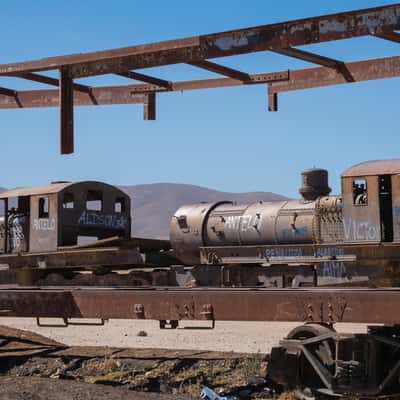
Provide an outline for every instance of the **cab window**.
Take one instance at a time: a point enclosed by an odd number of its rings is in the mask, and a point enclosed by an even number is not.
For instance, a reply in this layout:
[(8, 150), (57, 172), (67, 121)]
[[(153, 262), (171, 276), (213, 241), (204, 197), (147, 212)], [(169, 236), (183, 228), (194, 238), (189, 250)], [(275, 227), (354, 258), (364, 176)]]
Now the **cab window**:
[(368, 204), (368, 198), (367, 183), (365, 179), (355, 179), (353, 182), (353, 204), (356, 206), (367, 206)]

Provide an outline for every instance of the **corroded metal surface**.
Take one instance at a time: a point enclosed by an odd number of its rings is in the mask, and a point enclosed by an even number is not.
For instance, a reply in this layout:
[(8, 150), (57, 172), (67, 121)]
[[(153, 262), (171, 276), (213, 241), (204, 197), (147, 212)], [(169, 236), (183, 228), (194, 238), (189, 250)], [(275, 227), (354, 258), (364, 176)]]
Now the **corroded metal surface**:
[[(28, 188), (22, 188), (4, 192), (0, 199), (5, 200), (12, 198), (17, 198), (17, 206), (9, 210), (7, 205), (5, 209), (6, 218), (0, 226), (1, 235), (0, 240), (0, 253), (15, 253), (22, 258), (25, 253), (54, 252), (65, 246), (77, 245), (80, 238), (92, 241), (117, 236), (129, 238), (131, 230), (131, 216), (130, 197), (118, 188), (101, 182), (91, 181), (71, 183), (55, 183), (51, 185)], [(6, 236), (9, 240), (8, 246), (4, 245)], [(37, 260), (40, 261), (40, 257), (37, 253)]]
[(361, 36), (382, 34), (396, 30), (400, 27), (400, 4), (346, 12), (322, 16), (284, 22), (180, 39), (83, 54), (76, 54), (18, 63), (0, 65), (0, 75), (7, 75), (26, 72), (49, 70), (69, 66), (72, 77), (80, 77), (124, 71), (131, 69), (145, 68), (174, 63), (195, 61), (210, 58), (261, 51), (277, 48), (284, 48)]
[(388, 159), (384, 160), (378, 160), (366, 161), (355, 165), (349, 168), (342, 173), (341, 177), (357, 177), (373, 175), (387, 175), (400, 174), (400, 159)]
[[(120, 104), (139, 103), (144, 105), (144, 119), (153, 121), (156, 117), (156, 92), (241, 85), (256, 83), (270, 83), (268, 97), (270, 111), (277, 111), (279, 92), (380, 78), (399, 75), (399, 67), (394, 58), (351, 63), (322, 56), (294, 47), (304, 45), (364, 36), (375, 36), (382, 39), (398, 42), (400, 37), (395, 31), (400, 28), (400, 4), (351, 11), (278, 23), (154, 43), (100, 51), (52, 57), (30, 61), (0, 65), (0, 74), (60, 87), (55, 91), (48, 90), (18, 91), (4, 87), (0, 87), (0, 108), (14, 108), (60, 106), (60, 141), (62, 154), (72, 153), (74, 149), (73, 115), (74, 105)], [(324, 66), (316, 69), (294, 71), (289, 74), (279, 73), (253, 75), (209, 61), (216, 58), (251, 53), (262, 51), (271, 51)], [(173, 82), (133, 71), (135, 69), (177, 64), (185, 63), (223, 75), (229, 78)], [(114, 74), (141, 81), (147, 84), (120, 87), (91, 87), (76, 83), (73, 79), (105, 74)], [(60, 80), (35, 72), (59, 70)]]
[(99, 289), (19, 289), (0, 289), (0, 316), (114, 319), (192, 320), (264, 321), (311, 322), (346, 322), (399, 324), (400, 290), (396, 289), (233, 289), (211, 289), (133, 288), (119, 289), (115, 288)]

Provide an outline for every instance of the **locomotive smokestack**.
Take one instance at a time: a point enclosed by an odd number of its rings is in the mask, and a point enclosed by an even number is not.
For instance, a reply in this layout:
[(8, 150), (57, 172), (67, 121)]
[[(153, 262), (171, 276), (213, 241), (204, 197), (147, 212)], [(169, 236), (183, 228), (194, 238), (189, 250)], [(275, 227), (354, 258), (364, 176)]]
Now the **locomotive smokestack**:
[(305, 170), (301, 173), (302, 181), (302, 185), (299, 191), (304, 200), (308, 201), (312, 201), (321, 196), (328, 196), (332, 189), (328, 185), (328, 171), (324, 169), (313, 168)]

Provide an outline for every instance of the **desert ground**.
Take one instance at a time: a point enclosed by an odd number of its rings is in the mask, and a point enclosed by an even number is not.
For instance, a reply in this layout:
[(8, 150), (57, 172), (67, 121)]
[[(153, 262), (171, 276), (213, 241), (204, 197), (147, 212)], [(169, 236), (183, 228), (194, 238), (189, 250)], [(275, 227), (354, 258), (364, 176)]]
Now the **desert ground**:
[[(241, 400), (260, 399), (300, 399), (294, 392), (285, 392), (283, 387), (269, 379), (267, 353), (297, 324), (289, 323), (241, 322), (217, 322), (214, 330), (210, 328), (209, 322), (182, 322), (178, 329), (160, 329), (157, 321), (110, 320), (104, 326), (74, 325), (64, 328), (54, 326), (63, 323), (54, 319), (40, 320), (41, 324), (53, 326), (38, 326), (35, 319), (2, 318), (0, 329), (2, 340), (0, 356), (0, 398), (10, 400), (87, 400), (91, 399), (156, 400), (198, 399), (203, 386), (210, 386), (218, 392)], [(365, 332), (366, 326), (357, 324), (340, 324), (336, 327), (339, 332)], [(79, 320), (86, 323), (96, 322)]]
[[(3, 318), (0, 324), (12, 327), (35, 332), (70, 346), (98, 346), (176, 349), (223, 351), (230, 351), (248, 353), (269, 353), (272, 347), (278, 345), (280, 339), (284, 337), (290, 330), (299, 325), (298, 323), (267, 322), (243, 322), (217, 321), (214, 329), (203, 329), (210, 326), (210, 322), (182, 322), (179, 328), (174, 330), (166, 329), (160, 330), (157, 321), (110, 320), (103, 326), (70, 326), (66, 328), (56, 327), (38, 327), (35, 319), (11, 318)], [(337, 324), (336, 329), (340, 332), (362, 333), (366, 331), (366, 326), (359, 324)], [(41, 324), (62, 324), (62, 320), (42, 319)], [(146, 336), (140, 336), (138, 332), (145, 332)]]

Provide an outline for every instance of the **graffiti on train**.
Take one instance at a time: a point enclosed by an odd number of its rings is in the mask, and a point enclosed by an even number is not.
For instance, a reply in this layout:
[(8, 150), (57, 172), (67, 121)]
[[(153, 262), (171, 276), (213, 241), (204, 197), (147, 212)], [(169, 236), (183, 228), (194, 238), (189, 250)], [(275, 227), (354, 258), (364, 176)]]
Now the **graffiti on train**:
[(366, 222), (358, 221), (350, 219), (346, 219), (343, 221), (344, 227), (344, 236), (346, 240), (350, 240), (359, 241), (361, 240), (368, 241), (380, 240), (380, 232), (379, 227), (374, 225), (367, 221)]
[(9, 244), (11, 251), (24, 251), (26, 242), (23, 227), (26, 222), (26, 217), (22, 216), (10, 216), (8, 221), (9, 227)]
[(239, 231), (245, 232), (251, 229), (259, 230), (261, 227), (261, 219), (259, 215), (231, 215), (226, 218), (225, 223), (225, 229), (233, 231), (241, 230)]
[[(347, 271), (344, 262), (340, 261), (333, 260), (331, 261), (327, 261), (322, 263), (320, 271), (320, 275), (323, 277), (342, 278), (346, 276)], [(344, 249), (335, 247), (329, 247), (327, 248), (318, 248), (316, 251), (316, 256), (319, 257), (340, 256), (344, 255)]]
[(50, 219), (46, 218), (39, 218), (33, 220), (33, 229), (37, 231), (54, 231), (56, 228), (56, 222), (55, 218)]
[(79, 225), (96, 226), (101, 226), (112, 229), (125, 229), (128, 224), (128, 220), (122, 216), (113, 214), (105, 214), (97, 211), (93, 211), (85, 210), (81, 215), (78, 221)]
[(300, 248), (269, 248), (265, 250), (265, 254), (266, 258), (275, 257), (298, 257), (303, 256), (303, 250)]

